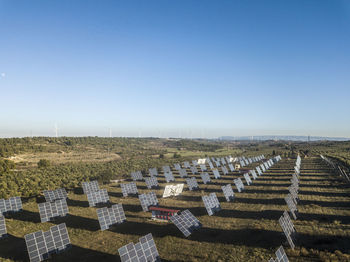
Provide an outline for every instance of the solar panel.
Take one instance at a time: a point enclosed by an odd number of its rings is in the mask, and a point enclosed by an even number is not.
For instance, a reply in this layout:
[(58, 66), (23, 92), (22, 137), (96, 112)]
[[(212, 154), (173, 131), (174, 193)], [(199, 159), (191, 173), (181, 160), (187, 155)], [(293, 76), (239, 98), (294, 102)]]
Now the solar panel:
[(217, 198), (215, 193), (211, 193), (208, 195), (202, 196), (202, 199), (208, 214), (210, 216), (217, 212), (221, 210), (221, 207), (219, 202)]
[(186, 160), (183, 164), (184, 168), (190, 168), (190, 163), (187, 161)]
[(269, 168), (268, 164), (266, 163), (268, 162), (264, 162), (263, 165), (264, 165), (266, 170), (270, 169)]
[(260, 166), (260, 167), (263, 173), (266, 171), (265, 167), (262, 163)]
[(252, 181), (248, 173), (246, 173), (243, 175), (247, 183), (247, 185), (253, 184), (252, 183)]
[(228, 203), (229, 202), (232, 200), (233, 202), (234, 198), (234, 193), (232, 188), (230, 184), (226, 184), (228, 185), (225, 185), (221, 187), (225, 197)]
[(149, 172), (150, 176), (157, 176), (158, 174), (157, 168), (149, 168)]
[(185, 169), (180, 169), (179, 172), (179, 174), (181, 178), (186, 177), (187, 177), (187, 173)]
[(167, 183), (172, 182), (170, 181), (175, 181), (175, 179), (172, 173), (173, 172), (168, 172), (170, 173), (164, 173), (165, 179)]
[(230, 163), (228, 166), (231, 172), (235, 171), (235, 169), (233, 165), (233, 164)]
[(145, 182), (147, 186), (148, 189), (151, 189), (152, 187), (156, 187), (160, 186), (158, 184), (157, 177), (153, 176), (154, 177), (147, 177), (145, 178)]
[(83, 188), (84, 194), (87, 194), (89, 192), (97, 191), (99, 190), (99, 186), (97, 181), (95, 179), (94, 181), (86, 182), (82, 182), (82, 186)]
[(263, 175), (262, 174), (262, 172), (259, 166), (257, 166), (256, 169), (258, 173), (259, 176)]
[(192, 178), (186, 178), (186, 180), (189, 190), (191, 191), (199, 188), (199, 186), (195, 177), (190, 177)]
[(138, 194), (138, 190), (135, 182), (132, 182), (128, 183), (122, 183), (121, 186), (122, 193), (124, 197), (126, 197), (131, 194)]
[(178, 229), (182, 232), (185, 237), (188, 237), (193, 231), (198, 229), (202, 226), (198, 219), (187, 209), (188, 210), (185, 210), (179, 214), (174, 214), (174, 215), (170, 217), (170, 219)]
[(169, 166), (163, 166), (162, 168), (164, 173), (171, 173), (171, 170)]
[(120, 256), (121, 262), (149, 262), (160, 261), (159, 253), (158, 252), (154, 241), (151, 233), (147, 235), (140, 238), (138, 243), (134, 244), (132, 242), (118, 249), (119, 254)]
[(276, 259), (275, 261), (278, 262), (289, 262), (288, 258), (283, 247), (284, 246), (280, 246), (276, 252), (275, 251)]
[(5, 217), (1, 215), (0, 216), (0, 239), (6, 236), (7, 234), (6, 226)]
[(192, 164), (195, 166), (199, 165), (198, 164), (198, 161), (196, 160), (192, 160)]
[(70, 247), (70, 241), (67, 229), (65, 223), (63, 223), (58, 225), (52, 226), (49, 231), (43, 232), (44, 231), (39, 231), (25, 235), (25, 240), (30, 261), (33, 262), (42, 261), (48, 259), (52, 253), (58, 253), (63, 251)]
[(197, 170), (196, 166), (191, 166), (190, 169), (192, 173), (193, 174), (197, 174), (198, 172), (198, 168)]
[(134, 181), (139, 181), (143, 180), (143, 176), (141, 171), (135, 171), (137, 172), (133, 172), (132, 171), (131, 176)]
[(89, 192), (87, 195), (87, 197), (89, 204), (90, 207), (95, 206), (99, 203), (105, 203), (109, 202), (109, 198), (108, 193), (106, 189), (101, 189), (101, 190), (93, 192)]
[(163, 198), (171, 196), (177, 196), (181, 194), (183, 190), (184, 184), (178, 184), (176, 185), (166, 185), (163, 195)]
[(67, 193), (65, 189), (63, 188), (58, 188), (60, 189), (52, 190), (47, 190), (43, 191), (44, 196), (46, 201), (49, 202), (54, 201), (60, 199), (66, 199), (67, 197)]
[(240, 191), (244, 190), (244, 186), (242, 181), (241, 178), (236, 178), (238, 179), (234, 179), (234, 183), (236, 187), (238, 192), (242, 192)]
[(157, 206), (158, 204), (158, 200), (154, 191), (151, 192), (143, 194), (141, 194), (138, 196), (143, 210), (145, 212), (149, 210), (147, 209), (151, 206)]
[(175, 169), (177, 170), (181, 169), (181, 165), (179, 163), (175, 163), (174, 166)]
[(201, 164), (200, 167), (200, 168), (202, 172), (207, 170), (207, 168), (205, 164)]
[(123, 223), (126, 219), (122, 204), (114, 204), (109, 208), (105, 207), (103, 208), (97, 209), (97, 214), (101, 230), (103, 231), (104, 230), (109, 229), (110, 226), (114, 224), (118, 224)]
[(245, 166), (245, 162), (242, 160), (240, 160), (240, 166), (243, 167)]
[(216, 167), (220, 167), (221, 165), (220, 161), (216, 160), (214, 160), (214, 162), (216, 166)]
[(226, 166), (222, 166), (221, 169), (222, 169), (222, 173), (225, 175), (229, 174), (228, 173), (228, 170)]
[(210, 169), (213, 169), (214, 167), (214, 166), (212, 162), (208, 162)]
[(293, 239), (295, 232), (296, 232), (293, 224), (289, 216), (287, 211), (284, 211), (283, 215), (279, 218), (279, 222), (282, 229), (284, 233), (291, 248), (294, 249), (295, 245), (293, 241)]
[(297, 219), (295, 212), (297, 212), (297, 208), (295, 203), (291, 195), (292, 194), (288, 194), (285, 198), (285, 200), (291, 213), (292, 213), (294, 219)]
[(48, 202), (40, 203), (38, 205), (41, 222), (47, 222), (51, 220), (52, 218), (60, 216), (62, 217), (67, 215), (69, 211), (68, 210), (66, 199), (60, 199), (52, 202)]
[(258, 178), (255, 170), (250, 170), (250, 174), (251, 174), (254, 180)]
[(205, 172), (206, 173), (201, 173), (200, 175), (202, 180), (204, 184), (210, 183), (211, 182), (209, 174)]
[(0, 199), (0, 215), (9, 212), (17, 212), (21, 210), (22, 210), (22, 202), (20, 197), (12, 197), (8, 199)]
[(217, 179), (221, 177), (219, 171), (216, 169), (212, 169), (213, 174), (216, 180)]
[(220, 159), (222, 164), (225, 165), (226, 165), (226, 162), (224, 157), (223, 157)]

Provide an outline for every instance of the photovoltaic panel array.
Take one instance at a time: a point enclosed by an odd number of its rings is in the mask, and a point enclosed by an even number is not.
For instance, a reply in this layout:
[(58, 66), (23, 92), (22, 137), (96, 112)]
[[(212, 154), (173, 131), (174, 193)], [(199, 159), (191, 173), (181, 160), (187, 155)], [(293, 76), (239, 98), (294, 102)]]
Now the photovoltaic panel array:
[(62, 217), (67, 215), (69, 211), (68, 208), (67, 204), (66, 199), (59, 199), (54, 201), (41, 203), (38, 204), (40, 217), (42, 223), (50, 221), (52, 218), (60, 216)]
[(52, 226), (49, 231), (43, 232), (44, 231), (39, 231), (25, 235), (25, 240), (30, 261), (33, 262), (42, 261), (48, 259), (50, 256), (50, 254), (59, 253), (70, 247), (70, 241), (67, 229), (65, 223), (63, 223), (58, 225)]
[(157, 206), (158, 204), (158, 200), (156, 196), (156, 193), (152, 191), (152, 192), (147, 193), (138, 195), (141, 206), (144, 212), (148, 211), (150, 206)]
[(216, 180), (217, 179), (221, 177), (219, 171), (216, 169), (212, 169), (213, 174)]
[(8, 212), (17, 212), (21, 210), (22, 210), (22, 202), (20, 197), (12, 197), (8, 199), (0, 199), (0, 215), (1, 215)]
[(235, 169), (233, 165), (233, 164), (230, 163), (228, 166), (231, 172), (235, 171)]
[(138, 194), (138, 190), (135, 182), (132, 182), (128, 183), (122, 183), (121, 186), (122, 193), (124, 197), (126, 197), (131, 194)]
[(190, 168), (190, 163), (187, 161), (186, 160), (183, 164), (183, 167), (186, 168)]
[(205, 164), (201, 164), (200, 167), (200, 168), (202, 172), (207, 170), (207, 168)]
[(198, 219), (188, 210), (185, 210), (180, 213), (182, 214), (174, 214), (170, 219), (175, 225), (183, 234), (187, 238), (193, 231), (198, 229), (202, 226)]
[(209, 174), (205, 172), (206, 173), (201, 173), (200, 175), (202, 180), (204, 184), (210, 183), (211, 182)]
[(213, 169), (214, 167), (214, 166), (212, 162), (208, 162), (210, 169)]
[(46, 201), (49, 202), (54, 201), (60, 199), (66, 199), (67, 197), (67, 193), (65, 189), (63, 188), (58, 188), (60, 189), (52, 190), (47, 190), (43, 191), (44, 196)]
[(222, 166), (221, 169), (223, 174), (226, 175), (228, 174), (228, 170), (226, 166)]
[(181, 178), (185, 177), (189, 176), (188, 175), (185, 169), (180, 169), (179, 172), (179, 174)]
[(134, 181), (139, 181), (143, 180), (143, 176), (141, 172), (142, 171), (135, 171), (137, 172), (133, 172), (132, 171), (131, 176)]
[(192, 173), (193, 174), (197, 174), (198, 172), (198, 168), (197, 170), (196, 166), (191, 166), (190, 169)]
[(150, 168), (149, 171), (150, 176), (157, 176), (158, 174), (157, 168)]
[(82, 182), (82, 186), (83, 188), (84, 194), (87, 194), (89, 192), (98, 191), (100, 189), (97, 181), (95, 179), (94, 181), (86, 182)]
[(175, 181), (175, 179), (172, 173), (173, 172), (166, 172), (168, 173), (164, 173), (165, 179), (167, 183), (172, 182), (170, 181)]
[(211, 193), (208, 195), (202, 196), (202, 199), (206, 209), (209, 216), (213, 215), (214, 213), (220, 211), (221, 209), (220, 203), (219, 202), (215, 193)]
[(103, 231), (104, 230), (109, 229), (110, 226), (114, 224), (119, 224), (123, 223), (126, 219), (122, 204), (114, 204), (109, 208), (105, 207), (103, 208), (97, 209), (97, 214), (101, 230)]
[(89, 192), (87, 195), (88, 200), (90, 208), (91, 207), (96, 206), (96, 204), (101, 203), (105, 203), (109, 202), (109, 198), (108, 193), (106, 189), (101, 189), (101, 190), (93, 192)]
[(262, 174), (262, 172), (259, 166), (257, 166), (256, 169), (258, 173), (259, 176), (263, 175)]
[(234, 193), (232, 188), (230, 184), (226, 184), (228, 185), (225, 185), (221, 187), (225, 197), (228, 203), (229, 202), (234, 200)]
[(184, 184), (179, 184), (175, 185), (166, 185), (165, 190), (164, 188), (163, 198), (171, 196), (177, 196), (181, 194), (183, 190)]
[(181, 165), (179, 163), (175, 163), (174, 166), (175, 169), (177, 170), (181, 169)]
[(284, 246), (280, 246), (276, 252), (275, 253), (276, 257), (275, 261), (278, 262), (289, 262), (288, 258), (283, 247)]
[(247, 183), (247, 185), (253, 184), (252, 183), (252, 181), (248, 173), (246, 173), (243, 175)]
[(255, 170), (250, 170), (250, 174), (251, 174), (254, 180), (258, 178)]
[(186, 178), (186, 180), (189, 190), (191, 191), (199, 188), (199, 186), (195, 177), (190, 177), (192, 178)]
[(164, 173), (171, 173), (171, 170), (169, 166), (163, 166), (162, 168)]
[(5, 217), (0, 214), (0, 239), (4, 238), (7, 234), (6, 226)]
[(158, 182), (157, 177), (153, 176), (151, 177), (146, 177), (145, 180), (146, 185), (148, 189), (151, 189), (153, 187), (157, 187), (159, 186)]
[(238, 192), (242, 192), (240, 191), (244, 190), (244, 186), (242, 181), (241, 178), (236, 178), (238, 179), (234, 179), (234, 183), (236, 187)]
[(297, 209), (296, 203), (295, 203), (291, 194), (288, 194), (285, 198), (285, 200), (290, 211), (293, 216), (294, 219), (297, 219), (296, 215)]
[(260, 167), (263, 173), (264, 172), (266, 171), (264, 164), (261, 164)]
[(279, 218), (279, 223), (284, 233), (291, 248), (294, 249), (295, 245), (293, 241), (294, 235), (295, 237), (295, 232), (296, 232), (293, 224), (289, 216), (287, 211), (284, 211), (283, 215)]
[(138, 243), (134, 244), (135, 243), (130, 243), (118, 249), (119, 254), (120, 256), (121, 262), (155, 262), (160, 261), (159, 253), (158, 252), (154, 241), (151, 233), (147, 235), (140, 238)]

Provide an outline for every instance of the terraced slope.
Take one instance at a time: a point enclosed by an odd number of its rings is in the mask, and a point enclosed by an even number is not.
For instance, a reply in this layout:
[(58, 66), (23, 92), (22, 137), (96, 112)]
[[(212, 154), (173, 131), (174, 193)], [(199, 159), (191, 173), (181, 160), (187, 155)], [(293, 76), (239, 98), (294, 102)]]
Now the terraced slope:
[[(236, 172), (215, 180), (211, 174), (212, 183), (207, 185), (203, 184), (199, 174), (195, 176), (199, 183), (200, 191), (188, 191), (186, 184), (183, 194), (177, 197), (164, 199), (161, 198), (166, 183), (163, 175), (159, 176), (160, 190), (155, 190), (161, 207), (180, 209), (188, 209), (203, 223), (203, 228), (186, 239), (178, 229), (171, 223), (157, 222), (150, 219), (151, 215), (142, 211), (138, 198), (134, 197), (122, 198), (120, 185), (106, 185), (112, 203), (122, 203), (127, 216), (127, 222), (102, 232), (100, 231), (95, 208), (89, 208), (86, 197), (78, 190), (69, 193), (69, 202), (70, 216), (58, 219), (53, 224), (66, 222), (73, 246), (69, 251), (53, 256), (52, 261), (119, 261), (117, 249), (131, 241), (137, 242), (139, 237), (151, 232), (155, 239), (162, 261), (267, 261), (281, 244), (285, 244), (285, 238), (278, 223), (278, 219), (287, 207), (284, 200), (296, 159), (280, 161), (241, 193), (238, 193), (234, 185), (235, 197), (234, 202), (227, 203), (220, 187), (230, 182), (233, 186), (233, 178), (244, 177)], [(299, 235), (296, 250), (286, 249), (287, 254), (291, 261), (350, 261), (350, 187), (340, 180), (322, 161), (319, 157), (302, 159), (299, 210), (299, 217), (294, 223)], [(40, 223), (37, 204), (42, 199), (33, 199), (25, 203), (23, 212), (7, 216), (6, 222), (10, 236), (4, 240), (0, 240), (0, 257), (9, 261), (22, 261), (27, 259), (23, 235), (38, 230), (47, 230), (53, 223)], [(208, 216), (200, 196), (215, 191), (221, 203), (222, 210), (213, 216)], [(149, 192), (144, 182), (137, 182), (139, 193)], [(175, 172), (176, 183), (185, 181)], [(257, 163), (250, 166), (255, 167)]]

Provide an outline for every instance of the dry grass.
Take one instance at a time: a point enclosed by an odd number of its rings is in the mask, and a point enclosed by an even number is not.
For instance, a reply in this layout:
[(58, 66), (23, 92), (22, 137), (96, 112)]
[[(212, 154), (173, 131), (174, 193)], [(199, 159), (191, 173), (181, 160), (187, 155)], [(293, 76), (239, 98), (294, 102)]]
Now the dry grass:
[[(221, 186), (228, 183), (233, 184), (233, 178), (240, 176), (236, 173), (214, 181), (209, 185), (200, 184), (200, 191), (189, 192), (186, 185), (182, 195), (177, 198), (161, 199), (165, 184), (163, 177), (159, 177), (160, 189), (156, 191), (161, 206), (183, 210), (188, 208), (203, 223), (203, 228), (194, 232), (187, 240), (173, 224), (152, 221), (149, 213), (142, 212), (138, 199), (134, 197), (122, 198), (119, 184), (106, 186), (112, 203), (122, 203), (126, 212), (127, 222), (104, 232), (100, 231), (95, 208), (88, 208), (86, 197), (78, 192), (70, 192), (68, 201), (70, 212), (68, 217), (57, 219), (56, 223), (66, 222), (73, 247), (64, 253), (53, 257), (53, 261), (119, 261), (117, 249), (131, 241), (136, 242), (141, 236), (151, 232), (155, 239), (162, 261), (267, 261), (275, 251), (286, 240), (278, 223), (278, 218), (287, 207), (284, 201), (295, 160), (282, 160), (257, 180), (242, 193), (237, 193), (234, 202), (227, 203), (222, 195)], [(285, 249), (291, 261), (350, 261), (350, 255), (350, 188), (340, 180), (317, 158), (302, 159), (302, 170), (300, 190), (299, 215), (294, 223), (299, 235), (297, 246), (294, 251), (289, 248)], [(0, 242), (0, 256), (4, 259), (20, 261), (27, 259), (24, 238), (25, 234), (38, 230), (47, 230), (53, 223), (40, 223), (36, 200), (33, 199), (24, 204), (23, 212), (7, 216), (6, 222), (10, 236)], [(201, 195), (216, 191), (223, 209), (214, 216), (208, 216), (201, 200)], [(139, 193), (148, 192), (143, 182), (138, 182)], [(176, 173), (176, 182), (184, 182)], [(201, 182), (200, 176), (196, 175), (197, 181)]]

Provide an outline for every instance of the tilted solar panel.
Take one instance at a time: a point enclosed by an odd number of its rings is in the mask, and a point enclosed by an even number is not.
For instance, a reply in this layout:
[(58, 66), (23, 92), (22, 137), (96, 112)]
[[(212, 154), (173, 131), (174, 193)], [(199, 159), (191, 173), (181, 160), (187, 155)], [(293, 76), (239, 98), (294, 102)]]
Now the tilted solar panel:
[(145, 180), (146, 185), (148, 189), (151, 189), (153, 187), (157, 187), (159, 186), (158, 183), (157, 177), (153, 176), (154, 177), (146, 177)]
[(70, 241), (66, 225), (63, 223), (58, 225), (52, 226), (49, 231), (43, 232), (44, 231), (39, 231), (25, 235), (25, 240), (30, 261), (33, 262), (42, 261), (48, 259), (52, 253), (58, 253), (63, 251), (70, 247)]
[(160, 261), (159, 253), (158, 252), (154, 241), (151, 233), (147, 235), (140, 238), (139, 237), (139, 242), (135, 244), (131, 243), (128, 244), (118, 249), (118, 252), (120, 256), (121, 262), (155, 262)]
[(202, 180), (204, 184), (210, 183), (211, 182), (209, 174), (205, 172), (206, 173), (201, 173), (200, 175)]
[(225, 197), (228, 203), (229, 202), (234, 200), (234, 193), (232, 188), (230, 184), (226, 184), (228, 185), (225, 185), (221, 187)]
[(192, 178), (186, 178), (186, 182), (190, 191), (194, 190), (199, 188), (199, 186), (195, 177), (190, 177)]
[(96, 204), (102, 203), (106, 203), (109, 202), (109, 198), (108, 193), (106, 189), (100, 189), (99, 191), (91, 192), (87, 194), (87, 196), (90, 208), (91, 207), (96, 206)]
[(234, 183), (236, 187), (238, 192), (242, 192), (240, 191), (244, 190), (244, 185), (241, 179), (242, 178), (236, 178), (238, 179), (234, 179)]
[(122, 204), (114, 204), (109, 208), (105, 207), (103, 208), (97, 209), (97, 214), (101, 230), (103, 231), (104, 230), (109, 229), (110, 226), (114, 224), (118, 224), (123, 223), (126, 219)]
[(121, 186), (122, 193), (124, 197), (126, 197), (131, 194), (138, 194), (138, 190), (135, 182), (132, 182), (128, 183), (122, 183)]
[(170, 219), (175, 225), (184, 235), (186, 237), (188, 237), (193, 231), (198, 229), (202, 226), (198, 219), (188, 210), (184, 210), (181, 214), (174, 214)]
[(7, 235), (7, 231), (6, 226), (5, 217), (0, 214), (0, 239), (6, 236)]
[(158, 204), (158, 200), (154, 191), (151, 192), (143, 194), (138, 195), (140, 203), (142, 208), (144, 212), (148, 211), (148, 208), (151, 206), (157, 206)]

